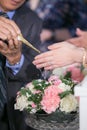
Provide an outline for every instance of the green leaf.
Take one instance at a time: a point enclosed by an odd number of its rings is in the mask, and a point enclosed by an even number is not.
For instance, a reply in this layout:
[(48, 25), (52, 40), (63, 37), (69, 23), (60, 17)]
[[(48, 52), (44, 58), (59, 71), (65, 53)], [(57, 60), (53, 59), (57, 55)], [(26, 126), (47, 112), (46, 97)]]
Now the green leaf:
[(73, 92), (71, 91), (65, 91), (60, 94), (59, 95), (61, 99), (70, 94), (71, 93)]
[(46, 82), (48, 81), (42, 80), (39, 82), (39, 80), (35, 80), (31, 82), (33, 83), (31, 84), (33, 84), (35, 89), (38, 90), (42, 91), (50, 85), (50, 83)]
[(25, 96), (27, 92), (30, 96), (31, 95), (31, 91), (27, 88), (22, 88), (20, 91), (21, 95), (24, 95)]

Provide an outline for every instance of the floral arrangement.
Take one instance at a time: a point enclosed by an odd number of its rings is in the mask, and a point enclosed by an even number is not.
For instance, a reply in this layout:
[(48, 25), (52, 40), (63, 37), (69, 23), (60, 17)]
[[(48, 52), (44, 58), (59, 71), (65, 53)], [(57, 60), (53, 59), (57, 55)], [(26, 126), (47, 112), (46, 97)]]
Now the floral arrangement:
[[(37, 113), (41, 111), (43, 111), (48, 114), (50, 114), (57, 111), (58, 110), (67, 113), (69, 113), (77, 110), (78, 105), (78, 101), (76, 97), (74, 95), (74, 89), (75, 85), (79, 83), (83, 78), (83, 74), (82, 74), (80, 69), (77, 69), (77, 67), (71, 67), (65, 70), (68, 70), (62, 74), (64, 75), (57, 76), (59, 75), (52, 74), (47, 80), (40, 79), (34, 80), (26, 85), (27, 86), (22, 87), (20, 91), (17, 94), (16, 102), (15, 105), (15, 109), (17, 109), (21, 111), (26, 110), (30, 113)], [(75, 71), (75, 74), (80, 75), (76, 78), (74, 77), (73, 70)]]

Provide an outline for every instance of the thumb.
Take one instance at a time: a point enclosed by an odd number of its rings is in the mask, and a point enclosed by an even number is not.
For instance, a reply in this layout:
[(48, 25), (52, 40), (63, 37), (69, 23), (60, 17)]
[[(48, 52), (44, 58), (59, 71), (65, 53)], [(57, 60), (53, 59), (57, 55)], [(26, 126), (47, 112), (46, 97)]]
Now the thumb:
[(66, 42), (67, 44), (67, 41), (62, 42), (55, 43), (52, 45), (48, 46), (48, 49), (51, 50), (57, 49), (62, 47), (62, 45), (63, 47)]
[(82, 36), (84, 34), (84, 30), (83, 32), (80, 28), (77, 28), (76, 31), (77, 36)]

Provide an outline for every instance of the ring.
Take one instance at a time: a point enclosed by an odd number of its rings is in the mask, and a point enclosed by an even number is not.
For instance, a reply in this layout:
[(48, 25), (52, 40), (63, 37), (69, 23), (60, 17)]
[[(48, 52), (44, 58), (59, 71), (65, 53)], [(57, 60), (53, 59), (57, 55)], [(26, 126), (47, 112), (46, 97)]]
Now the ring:
[(52, 66), (53, 64), (53, 62), (48, 62), (46, 63), (45, 64), (44, 62), (43, 67)]
[(48, 62), (48, 65), (53, 65), (53, 62)]

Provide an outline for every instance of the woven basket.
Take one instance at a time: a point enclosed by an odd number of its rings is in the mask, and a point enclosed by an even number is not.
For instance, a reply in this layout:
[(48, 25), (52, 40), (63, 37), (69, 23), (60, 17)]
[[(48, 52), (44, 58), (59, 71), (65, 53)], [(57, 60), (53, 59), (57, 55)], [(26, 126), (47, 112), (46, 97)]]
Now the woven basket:
[(25, 120), (26, 124), (37, 130), (79, 130), (78, 114), (77, 112), (74, 112), (66, 114), (63, 112), (57, 111), (57, 112), (50, 114), (38, 113), (34, 114), (30, 114), (26, 112), (24, 112), (25, 114)]

